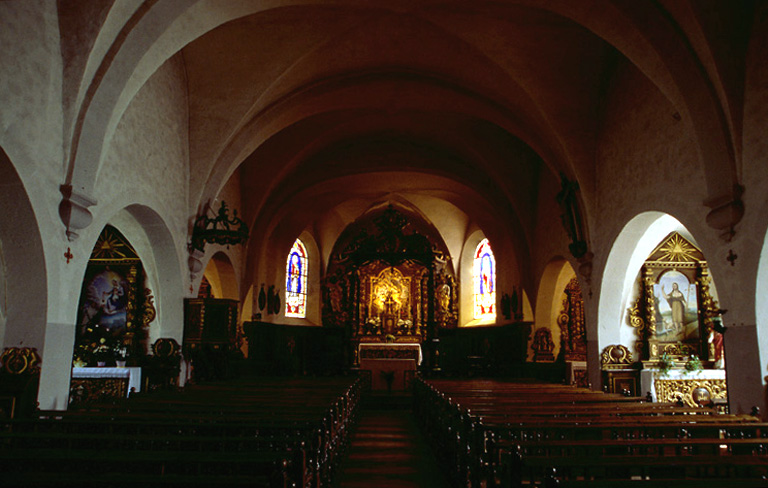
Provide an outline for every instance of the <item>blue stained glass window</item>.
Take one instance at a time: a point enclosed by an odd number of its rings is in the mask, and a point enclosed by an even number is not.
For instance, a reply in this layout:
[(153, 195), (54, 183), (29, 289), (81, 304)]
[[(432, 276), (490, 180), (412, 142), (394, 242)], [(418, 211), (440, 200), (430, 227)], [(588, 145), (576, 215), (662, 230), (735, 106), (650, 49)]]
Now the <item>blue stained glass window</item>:
[(294, 243), (292, 247), (287, 260), (286, 277), (286, 303), (285, 316), (303, 318), (306, 316), (308, 258), (305, 246), (298, 238)]
[(495, 288), (496, 270), (495, 258), (488, 239), (483, 239), (476, 248), (474, 259), (473, 273), (474, 319), (495, 318), (496, 312), (495, 308), (496, 300)]

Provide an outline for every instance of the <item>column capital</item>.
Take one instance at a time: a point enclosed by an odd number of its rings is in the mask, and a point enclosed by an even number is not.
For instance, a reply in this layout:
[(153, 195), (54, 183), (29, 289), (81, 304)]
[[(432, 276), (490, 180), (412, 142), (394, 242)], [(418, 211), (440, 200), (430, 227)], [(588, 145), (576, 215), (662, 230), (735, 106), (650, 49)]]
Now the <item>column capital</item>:
[(59, 206), (59, 215), (66, 228), (66, 232), (68, 240), (73, 242), (79, 236), (78, 231), (86, 228), (91, 224), (93, 217), (88, 208), (97, 204), (97, 200), (89, 195), (75, 191), (71, 185), (60, 185), (60, 191), (63, 197)]

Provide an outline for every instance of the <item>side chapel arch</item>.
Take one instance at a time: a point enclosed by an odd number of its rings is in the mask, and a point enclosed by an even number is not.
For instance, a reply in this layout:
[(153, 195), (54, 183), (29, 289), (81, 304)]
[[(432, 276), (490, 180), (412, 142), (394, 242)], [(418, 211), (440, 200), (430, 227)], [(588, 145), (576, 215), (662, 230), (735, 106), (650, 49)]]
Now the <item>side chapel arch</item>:
[(39, 232), (39, 226), (27, 192), (13, 164), (1, 147), (0, 150), (0, 208), (4, 209), (0, 214), (0, 250), (4, 264), (4, 304), (0, 305), (4, 319), (4, 326), (0, 331), (0, 344), (5, 347), (35, 347), (41, 355), (43, 350), (48, 304), (46, 260), (44, 255), (42, 239)]

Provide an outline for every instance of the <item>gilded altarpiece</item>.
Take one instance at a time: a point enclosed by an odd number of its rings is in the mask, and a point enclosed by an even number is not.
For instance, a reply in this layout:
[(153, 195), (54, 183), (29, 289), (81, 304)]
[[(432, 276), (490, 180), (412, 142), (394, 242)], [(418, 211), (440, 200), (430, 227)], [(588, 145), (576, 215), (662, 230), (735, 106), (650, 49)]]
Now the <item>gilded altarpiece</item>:
[(558, 323), (561, 333), (561, 353), (566, 361), (586, 361), (586, 350), (587, 346), (584, 310), (584, 303), (580, 286), (577, 278), (573, 278), (566, 286), (564, 292), (566, 296), (563, 302), (563, 308), (558, 317)]
[(360, 344), (421, 344), (437, 336), (437, 329), (441, 327), (456, 327), (458, 320), (458, 302), (456, 282), (449, 256), (436, 231), (432, 234), (426, 224), (417, 222), (390, 206), (372, 217), (352, 225), (340, 238), (323, 281), (323, 322), (325, 326), (344, 327), (347, 331), (353, 367), (359, 364)]
[[(721, 313), (712, 289), (712, 282), (706, 260), (702, 252), (677, 232), (673, 232), (650, 254), (640, 271), (637, 300), (629, 311), (629, 323), (637, 332), (636, 350), (642, 362), (641, 378), (645, 388), (654, 389), (657, 401), (681, 401), (692, 406), (725, 400), (727, 393), (722, 363), (722, 335), (717, 331)], [(703, 371), (689, 373), (681, 368), (693, 357), (700, 358)], [(662, 361), (672, 361), (675, 367), (667, 373), (661, 374), (657, 372), (663, 369)]]
[(559, 358), (566, 363), (566, 380), (571, 384), (587, 387), (589, 383), (587, 372), (586, 355), (587, 345), (583, 295), (578, 279), (574, 276), (565, 287), (562, 308), (557, 320), (560, 331), (560, 347)]
[(637, 301), (629, 311), (630, 325), (636, 329), (638, 339), (635, 348), (647, 366), (657, 366), (659, 359), (664, 355), (682, 361), (692, 355), (700, 357), (703, 361), (712, 360), (708, 340), (715, 321), (719, 320), (719, 307), (711, 292), (711, 279), (706, 261), (701, 251), (678, 233), (673, 232), (652, 252), (641, 268)]
[[(86, 271), (80, 296), (70, 388), (70, 405), (113, 398), (125, 397), (128, 392), (130, 376), (140, 377), (141, 368), (137, 367), (146, 355), (148, 330), (156, 315), (151, 289), (145, 288), (145, 275), (140, 258), (125, 237), (115, 228), (107, 225), (100, 235), (92, 251)], [(120, 369), (118, 374), (111, 375), (114, 366)], [(103, 368), (98, 372), (88, 371)]]

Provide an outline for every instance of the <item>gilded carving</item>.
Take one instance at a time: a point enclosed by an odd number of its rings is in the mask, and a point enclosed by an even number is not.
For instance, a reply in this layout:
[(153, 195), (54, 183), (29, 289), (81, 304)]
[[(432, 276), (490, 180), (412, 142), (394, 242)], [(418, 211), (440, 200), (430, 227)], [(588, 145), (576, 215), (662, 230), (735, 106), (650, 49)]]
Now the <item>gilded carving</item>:
[(682, 401), (686, 406), (695, 407), (705, 405), (715, 400), (727, 400), (727, 394), (726, 379), (656, 379), (654, 383), (658, 402), (675, 402)]
[(632, 364), (632, 354), (630, 350), (623, 345), (617, 344), (619, 345), (608, 345), (603, 351), (601, 355), (601, 363), (604, 365)]
[(554, 356), (552, 352), (554, 348), (551, 331), (546, 328), (540, 328), (535, 332), (533, 342), (531, 346), (534, 352), (534, 360), (538, 362), (542, 362), (554, 361)]
[(152, 292), (149, 288), (145, 288), (144, 292), (145, 298), (143, 306), (143, 313), (142, 317), (144, 326), (148, 327), (152, 321), (156, 318), (156, 310), (153, 302), (154, 298)]
[(645, 327), (645, 322), (639, 306), (640, 300), (637, 301), (629, 310), (629, 325), (634, 328), (638, 329), (638, 333), (642, 332)]
[(656, 331), (656, 309), (653, 291), (653, 272), (647, 267), (643, 267), (643, 297), (645, 305), (645, 321), (647, 333), (650, 335), (655, 335)]
[(666, 354), (669, 356), (689, 356), (693, 354), (697, 354), (697, 349), (688, 344), (682, 343), (671, 343), (669, 344), (663, 344), (662, 354)]
[(5, 349), (0, 357), (3, 372), (15, 375), (28, 374), (35, 374), (39, 373), (41, 360), (35, 348), (21, 347), (11, 347)]
[(573, 278), (568, 284), (565, 289), (566, 297), (563, 302), (563, 308), (558, 317), (557, 322), (561, 332), (561, 347), (566, 361), (581, 361), (586, 360), (586, 330), (584, 312), (584, 304), (581, 289), (577, 279)]

